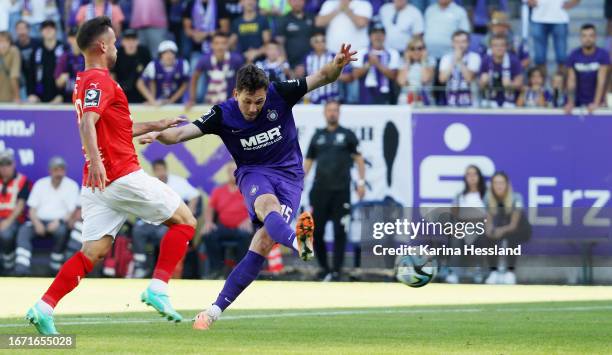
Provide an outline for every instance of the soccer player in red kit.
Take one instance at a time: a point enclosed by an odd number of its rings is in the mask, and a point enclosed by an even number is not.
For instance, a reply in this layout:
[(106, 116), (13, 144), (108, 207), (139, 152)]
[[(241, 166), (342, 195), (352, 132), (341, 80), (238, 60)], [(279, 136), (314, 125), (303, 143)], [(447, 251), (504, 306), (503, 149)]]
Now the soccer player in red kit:
[(146, 174), (140, 167), (132, 140), (136, 136), (176, 126), (183, 119), (171, 119), (142, 123), (132, 122), (126, 96), (121, 88), (111, 77), (108, 71), (116, 62), (116, 38), (109, 17), (97, 17), (82, 24), (77, 37), (77, 42), (85, 58), (85, 70), (77, 74), (73, 95), (82, 143), (86, 158), (81, 196), (84, 246), (63, 265), (46, 293), (27, 313), (26, 317), (41, 334), (57, 334), (53, 319), (53, 309), (60, 300), (77, 286), (80, 280), (88, 274), (96, 263), (102, 260), (111, 249), (115, 236), (125, 221), (128, 214), (133, 214), (152, 224), (165, 224), (170, 227), (161, 242), (158, 260), (150, 285), (141, 295), (141, 300), (154, 308), (170, 321), (182, 321), (182, 316), (174, 310), (167, 297), (167, 283), (177, 264), (183, 257), (195, 231), (196, 220), (189, 209), (176, 193), (161, 181)]

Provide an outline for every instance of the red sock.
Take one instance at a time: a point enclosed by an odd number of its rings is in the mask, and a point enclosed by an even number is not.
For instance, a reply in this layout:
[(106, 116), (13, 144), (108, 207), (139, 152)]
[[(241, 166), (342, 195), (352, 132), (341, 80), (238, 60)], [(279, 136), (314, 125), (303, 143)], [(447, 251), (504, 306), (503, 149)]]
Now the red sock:
[(93, 268), (93, 263), (80, 251), (73, 255), (70, 259), (66, 261), (59, 271), (51, 285), (45, 294), (43, 295), (42, 300), (54, 308), (59, 301), (67, 294), (77, 287), (81, 279), (85, 277)]
[(176, 266), (184, 256), (188, 246), (189, 242), (193, 237), (195, 233), (195, 230), (192, 226), (184, 224), (173, 224), (169, 229), (163, 238), (160, 245), (160, 251), (157, 263), (153, 274), (153, 278), (168, 282)]

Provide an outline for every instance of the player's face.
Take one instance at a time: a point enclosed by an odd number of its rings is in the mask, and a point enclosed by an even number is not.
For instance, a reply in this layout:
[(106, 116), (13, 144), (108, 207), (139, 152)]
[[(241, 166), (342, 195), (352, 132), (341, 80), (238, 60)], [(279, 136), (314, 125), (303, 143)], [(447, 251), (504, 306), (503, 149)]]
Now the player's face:
[(582, 47), (591, 49), (595, 45), (596, 39), (596, 34), (594, 30), (592, 29), (586, 29), (581, 31), (580, 36)]
[(255, 120), (257, 116), (261, 111), (265, 103), (267, 90), (264, 87), (253, 92), (249, 92), (245, 90), (240, 91), (234, 90), (234, 96), (238, 103), (239, 108), (242, 114), (247, 121), (251, 121)]
[(117, 49), (115, 45), (116, 41), (116, 37), (113, 29), (109, 28), (106, 34), (105, 34), (100, 38), (102, 46), (101, 48), (106, 59), (107, 65), (109, 69), (113, 68), (116, 62), (117, 56)]
[(493, 192), (494, 195), (499, 198), (504, 198), (506, 194), (508, 185), (506, 180), (503, 176), (497, 175), (492, 179), (491, 184)]
[(339, 120), (340, 108), (338, 104), (338, 103), (333, 102), (325, 105), (324, 114), (328, 125), (337, 125)]

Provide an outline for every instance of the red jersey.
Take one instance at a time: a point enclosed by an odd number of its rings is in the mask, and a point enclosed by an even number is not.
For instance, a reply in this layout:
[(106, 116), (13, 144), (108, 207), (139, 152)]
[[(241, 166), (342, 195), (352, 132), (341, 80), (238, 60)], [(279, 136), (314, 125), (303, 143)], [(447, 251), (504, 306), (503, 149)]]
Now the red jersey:
[[(84, 112), (96, 112), (100, 117), (96, 124), (97, 142), (101, 158), (106, 171), (107, 177), (111, 182), (130, 173), (140, 169), (140, 164), (133, 143), (133, 124), (128, 105), (127, 97), (119, 85), (112, 78), (107, 69), (90, 69), (77, 73), (72, 100), (76, 108), (79, 125)], [(83, 171), (83, 184), (85, 184), (88, 173), (89, 159), (85, 156), (86, 160)]]
[(229, 185), (225, 184), (213, 190), (209, 199), (209, 206), (217, 213), (219, 223), (228, 228), (236, 228), (245, 220), (249, 217), (247, 209), (244, 202), (244, 199), (237, 187), (235, 191), (231, 191)]

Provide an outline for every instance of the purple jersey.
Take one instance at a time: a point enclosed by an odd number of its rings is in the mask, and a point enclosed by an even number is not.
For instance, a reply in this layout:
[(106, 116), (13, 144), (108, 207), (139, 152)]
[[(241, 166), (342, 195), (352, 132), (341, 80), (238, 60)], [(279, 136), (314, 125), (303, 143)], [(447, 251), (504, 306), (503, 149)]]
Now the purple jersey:
[(501, 107), (505, 102), (510, 103), (516, 103), (517, 93), (515, 90), (508, 90), (504, 89), (502, 83), (504, 79), (512, 80), (517, 76), (521, 74), (522, 68), (517, 56), (511, 53), (506, 53), (501, 62), (496, 63), (491, 55), (487, 55), (483, 57), (480, 72), (482, 74), (487, 73), (489, 76), (488, 90), (486, 94), (490, 100), (494, 100)]
[(609, 53), (602, 48), (596, 47), (594, 53), (588, 55), (584, 54), (582, 48), (578, 48), (571, 52), (567, 61), (567, 66), (575, 71), (576, 79), (576, 105), (578, 106), (587, 105), (594, 101), (597, 84), (597, 76), (599, 68), (603, 65), (609, 65), (610, 63)]
[(255, 120), (247, 121), (240, 112), (237, 101), (233, 98), (213, 107), (197, 120), (193, 122), (205, 134), (214, 134), (220, 137), (234, 159), (238, 167), (235, 174), (239, 185), (243, 176), (249, 173), (281, 177), (301, 188), (304, 176), (301, 150), (299, 146), (296, 127), (291, 109), (307, 93), (306, 80), (302, 79), (271, 83), (268, 88), (266, 100), (262, 110)]

